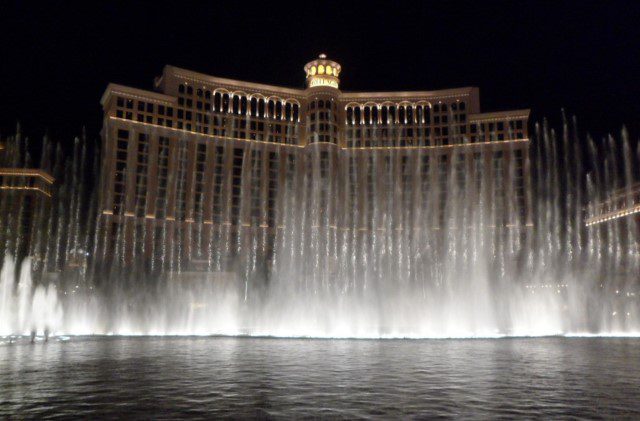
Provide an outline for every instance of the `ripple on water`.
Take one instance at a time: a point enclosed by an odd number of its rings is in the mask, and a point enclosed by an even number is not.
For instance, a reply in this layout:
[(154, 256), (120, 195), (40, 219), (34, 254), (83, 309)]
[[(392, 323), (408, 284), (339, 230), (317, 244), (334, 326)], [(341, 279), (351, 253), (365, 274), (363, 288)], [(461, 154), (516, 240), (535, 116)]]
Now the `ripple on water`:
[(130, 416), (159, 418), (228, 416), (235, 417), (302, 417), (312, 415), (343, 417), (451, 416), (458, 417), (640, 417), (640, 339), (588, 338), (530, 338), (487, 340), (320, 340), (249, 338), (113, 338), (75, 338), (32, 344), (24, 341), (0, 347), (0, 417), (14, 416), (36, 418), (59, 416), (89, 417)]

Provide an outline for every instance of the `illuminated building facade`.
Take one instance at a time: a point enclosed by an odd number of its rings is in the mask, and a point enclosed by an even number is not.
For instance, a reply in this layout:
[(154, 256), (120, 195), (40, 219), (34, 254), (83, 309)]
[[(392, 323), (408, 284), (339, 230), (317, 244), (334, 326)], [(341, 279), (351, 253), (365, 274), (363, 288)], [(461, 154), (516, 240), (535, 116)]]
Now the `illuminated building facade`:
[(35, 243), (34, 239), (37, 234), (36, 224), (36, 215), (44, 211), (49, 204), (53, 189), (54, 178), (47, 171), (30, 167), (20, 150), (22, 146), (20, 133), (15, 138), (11, 138), (4, 142), (0, 142), (0, 255), (4, 256), (6, 252), (21, 258), (30, 253), (30, 247)]
[[(146, 254), (179, 235), (188, 237), (185, 248), (202, 250), (219, 241), (219, 231), (248, 228), (267, 238), (283, 225), (285, 211), (282, 198), (288, 179), (301, 183), (314, 177), (322, 180), (318, 205), (324, 222), (334, 228), (377, 229), (370, 214), (376, 205), (370, 193), (375, 190), (379, 199), (399, 185), (404, 201), (414, 196), (416, 190), (443, 204), (427, 225), (437, 229), (445, 218), (446, 174), (457, 174), (463, 183), (479, 185), (481, 180), (500, 180), (485, 192), (468, 190), (470, 195), (486, 194), (496, 212), (496, 225), (530, 227), (528, 110), (480, 113), (479, 89), (472, 87), (432, 91), (398, 92), (341, 92), (339, 83), (342, 67), (323, 55), (305, 65), (306, 89), (294, 89), (214, 77), (166, 65), (152, 92), (109, 83), (101, 101), (104, 110), (101, 185), (101, 218), (105, 233), (103, 250), (114, 249), (118, 235), (131, 245), (144, 236)], [(393, 172), (394, 186), (379, 174)], [(347, 208), (355, 211), (339, 212)]]
[(596, 226), (600, 224), (627, 219), (635, 219), (637, 223), (640, 223), (640, 183), (635, 183), (627, 187), (616, 190), (609, 195), (605, 200), (597, 202), (589, 207), (587, 217), (585, 222), (587, 226)]
[[(602, 237), (607, 238), (618, 235), (617, 240), (626, 247), (635, 244), (636, 246), (640, 245), (640, 183), (636, 182), (622, 188), (613, 191), (603, 200), (593, 202), (586, 208), (586, 214), (585, 225), (592, 230), (600, 230)], [(615, 242), (613, 239), (608, 241)]]

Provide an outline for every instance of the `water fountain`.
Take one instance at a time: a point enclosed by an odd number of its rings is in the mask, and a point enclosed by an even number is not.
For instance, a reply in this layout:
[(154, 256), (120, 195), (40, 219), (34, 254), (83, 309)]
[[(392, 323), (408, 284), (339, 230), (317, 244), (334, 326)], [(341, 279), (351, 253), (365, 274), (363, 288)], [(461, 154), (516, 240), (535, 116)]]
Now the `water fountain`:
[[(39, 231), (29, 250), (33, 260), (23, 260), (20, 272), (14, 259), (7, 253), (0, 278), (0, 334), (23, 333), (31, 329), (50, 328), (61, 334), (198, 334), (339, 337), (484, 337), (574, 334), (630, 335), (640, 333), (640, 252), (633, 219), (586, 227), (584, 221), (589, 205), (605, 198), (612, 188), (630, 184), (637, 176), (639, 156), (633, 154), (626, 131), (618, 141), (610, 137), (603, 143), (578, 138), (576, 129), (566, 122), (559, 136), (544, 125), (537, 127), (532, 153), (534, 226), (523, 223), (521, 214), (498, 215), (495, 196), (487, 203), (472, 199), (471, 191), (486, 189), (484, 184), (471, 185), (471, 177), (451, 164), (442, 185), (428, 190), (427, 180), (413, 180), (411, 188), (403, 183), (401, 162), (389, 152), (364, 170), (383, 178), (387, 193), (374, 192), (376, 205), (366, 214), (370, 229), (360, 229), (356, 207), (345, 205), (333, 211), (317, 206), (321, 199), (335, 193), (314, 165), (302, 180), (289, 180), (280, 199), (283, 225), (277, 232), (271, 248), (255, 228), (206, 225), (196, 220), (195, 243), (178, 234), (175, 241), (166, 242), (167, 229), (136, 232), (134, 249), (137, 257), (132, 263), (125, 258), (125, 223), (121, 225), (112, 259), (106, 266), (96, 252), (100, 236), (96, 226), (96, 194), (88, 194), (86, 140), (77, 140), (70, 162), (65, 163), (59, 154), (54, 170), (63, 181), (52, 209), (39, 211)], [(184, 281), (185, 255), (206, 261), (208, 269)], [(143, 259), (146, 235), (153, 236), (152, 259)], [(251, 189), (251, 171), (243, 171), (241, 189)], [(445, 206), (445, 218), (436, 224), (437, 206)], [(182, 186), (180, 170), (168, 182)], [(245, 151), (245, 163), (258, 147)], [(222, 273), (228, 273), (228, 280), (219, 281)]]

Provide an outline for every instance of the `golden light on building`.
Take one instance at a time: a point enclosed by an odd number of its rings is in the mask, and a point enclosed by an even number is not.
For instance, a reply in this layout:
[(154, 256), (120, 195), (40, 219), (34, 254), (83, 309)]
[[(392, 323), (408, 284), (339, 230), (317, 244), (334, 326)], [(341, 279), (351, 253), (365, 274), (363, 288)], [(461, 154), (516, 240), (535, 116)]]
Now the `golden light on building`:
[[(373, 188), (368, 184), (381, 182), (377, 178), (363, 173), (392, 159), (405, 171), (404, 178), (434, 177), (437, 181), (443, 172), (434, 172), (444, 163), (448, 169), (463, 161), (465, 172), (481, 166), (487, 170), (477, 176), (489, 180), (497, 174), (492, 168), (507, 168), (506, 162), (513, 166), (513, 172), (504, 170), (504, 206), (517, 206), (518, 221), (506, 219), (500, 223), (507, 227), (531, 226), (530, 182), (528, 160), (528, 109), (481, 113), (478, 88), (468, 87), (432, 91), (370, 92), (344, 92), (340, 90), (341, 65), (322, 54), (304, 66), (306, 87), (299, 89), (220, 78), (167, 65), (151, 91), (109, 84), (101, 100), (104, 111), (102, 138), (104, 154), (101, 175), (101, 213), (107, 234), (115, 232), (112, 225), (134, 220), (136, 224), (182, 226), (182, 233), (206, 225), (202, 235), (190, 237), (205, 239), (211, 229), (237, 230), (249, 229), (271, 234), (285, 225), (278, 207), (286, 179), (304, 179), (306, 170), (315, 166), (336, 192), (323, 209), (331, 216), (346, 202), (347, 190), (357, 190), (362, 202), (354, 212), (360, 220), (348, 224), (332, 216), (327, 224), (332, 229), (370, 231), (385, 227), (369, 227), (367, 201), (375, 200), (369, 193), (384, 186)], [(182, 191), (177, 191), (176, 178), (181, 178)], [(413, 228), (439, 230), (438, 225)], [(346, 177), (354, 166), (358, 168), (352, 178)]]
[(338, 77), (341, 67), (337, 62), (327, 59), (326, 54), (320, 54), (318, 58), (306, 64), (304, 68), (306, 74), (307, 84), (307, 88), (320, 87), (329, 87), (337, 89), (339, 88), (339, 81)]

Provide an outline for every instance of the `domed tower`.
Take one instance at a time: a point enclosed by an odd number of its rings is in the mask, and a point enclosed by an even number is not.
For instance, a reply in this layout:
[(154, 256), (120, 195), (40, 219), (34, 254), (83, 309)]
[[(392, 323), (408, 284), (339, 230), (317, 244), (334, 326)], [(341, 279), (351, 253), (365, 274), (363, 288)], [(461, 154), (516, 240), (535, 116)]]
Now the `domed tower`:
[(306, 75), (307, 94), (306, 123), (307, 144), (316, 143), (327, 143), (337, 145), (339, 129), (338, 124), (339, 119), (338, 98), (340, 94), (339, 87), (339, 76), (342, 68), (337, 62), (327, 59), (326, 54), (320, 54), (318, 58), (306, 64), (304, 68)]

